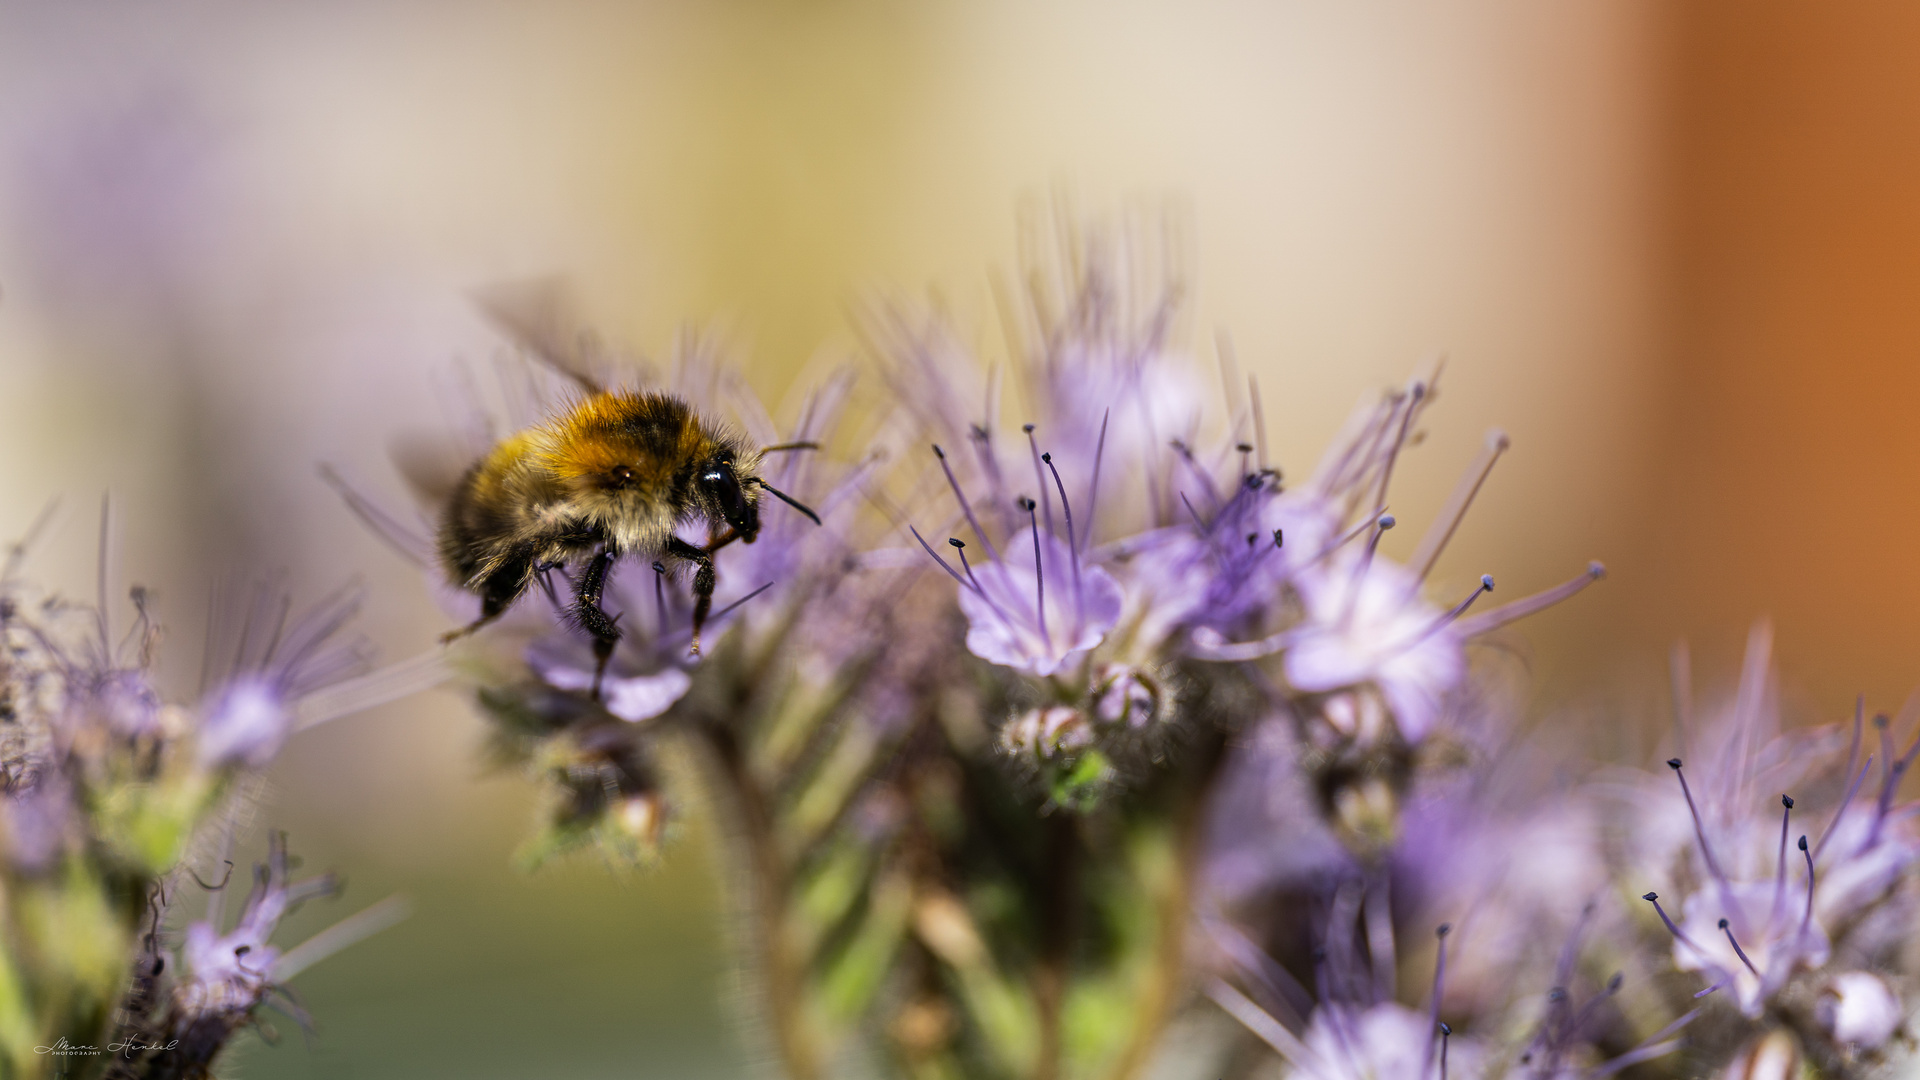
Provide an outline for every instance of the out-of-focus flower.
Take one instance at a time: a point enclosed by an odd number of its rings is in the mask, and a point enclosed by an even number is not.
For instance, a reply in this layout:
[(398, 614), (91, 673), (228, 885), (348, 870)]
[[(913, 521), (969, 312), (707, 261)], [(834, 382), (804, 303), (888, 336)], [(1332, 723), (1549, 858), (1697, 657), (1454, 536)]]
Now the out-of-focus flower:
[(661, 650), (618, 649), (603, 675), (587, 644), (574, 638), (548, 634), (527, 645), (526, 658), (533, 673), (547, 685), (558, 690), (587, 694), (597, 688), (601, 705), (611, 714), (632, 724), (651, 719), (666, 711), (686, 693), (693, 681), (688, 672), (672, 660), (655, 656), (660, 665), (650, 671), (642, 669), (634, 654)]
[(239, 641), (231, 667), (200, 706), (196, 752), (204, 768), (262, 767), (277, 754), (294, 728), (296, 708), (300, 699), (340, 681), (368, 666), (364, 642), (336, 640), (359, 608), (357, 590), (341, 591), (289, 622), (288, 602), (272, 590), (257, 589), (234, 635)]
[(338, 882), (331, 874), (292, 882), (284, 833), (270, 833), (268, 860), (256, 867), (254, 882), (231, 930), (221, 931), (221, 907), (216, 899), (206, 918), (189, 923), (183, 932), (177, 966), (158, 944), (158, 922), (150, 933), (150, 955), (136, 981), (137, 994), (123, 1010), (115, 1040), (116, 1059), (106, 1074), (110, 1080), (132, 1080), (139, 1077), (204, 1075), (239, 1030), (259, 1022), (259, 1010), (270, 1003), (306, 1023), (306, 1016), (284, 984), (305, 967), (404, 918), (406, 905), (396, 897), (374, 905), (284, 952), (271, 941), (282, 919), (306, 901), (338, 892)]
[[(1456, 632), (1457, 618), (1480, 593), (1494, 588), (1490, 575), (1453, 613), (1439, 611), (1422, 601), (1418, 581), (1409, 573), (1383, 559), (1374, 559), (1371, 545), (1364, 553), (1328, 562), (1325, 571), (1298, 579), (1308, 615), (1284, 653), (1284, 670), (1291, 685), (1306, 693), (1323, 693), (1344, 689), (1377, 691), (1401, 736), (1411, 742), (1422, 740), (1442, 713), (1447, 695), (1458, 687), (1467, 669), (1463, 643)], [(1382, 516), (1378, 528), (1390, 528), (1393, 518)], [(1357, 722), (1346, 734), (1359, 734)]]
[(1792, 1080), (1800, 1075), (1801, 1053), (1793, 1038), (1787, 1031), (1776, 1029), (1761, 1036), (1741, 1049), (1716, 1076), (1716, 1080)]
[(1136, 730), (1147, 727), (1159, 718), (1164, 694), (1160, 681), (1140, 669), (1118, 664), (1106, 664), (1096, 670), (1090, 685), (1094, 715), (1101, 724), (1121, 724)]
[(1052, 706), (1028, 710), (1002, 726), (1000, 737), (1002, 746), (1007, 752), (1044, 761), (1070, 756), (1091, 746), (1093, 741), (1093, 729), (1084, 713), (1069, 706)]
[[(1911, 809), (1894, 805), (1895, 789), (1913, 752), (1896, 760), (1888, 729), (1882, 724), (1882, 789), (1871, 803), (1856, 798), (1874, 757), (1861, 761), (1862, 720), (1857, 715), (1847, 765), (1839, 772), (1846, 793), (1828, 813), (1825, 829), (1804, 832), (1793, 826), (1811, 811), (1789, 794), (1776, 794), (1777, 826), (1756, 812), (1766, 793), (1795, 785), (1828, 764), (1821, 747), (1833, 745), (1829, 732), (1780, 735), (1769, 683), (1770, 631), (1762, 624), (1751, 635), (1740, 691), (1733, 704), (1687, 735), (1710, 777), (1696, 788), (1681, 757), (1666, 762), (1679, 798), (1634, 795), (1628, 809), (1637, 821), (1658, 813), (1691, 825), (1679, 886), (1683, 915), (1676, 925), (1655, 891), (1645, 896), (1673, 935), (1673, 962), (1679, 969), (1703, 972), (1711, 990), (1728, 989), (1744, 1015), (1758, 1020), (1837, 956), (1865, 960), (1887, 944), (1877, 910), (1900, 899), (1896, 886), (1920, 858), (1920, 839), (1911, 827)], [(1649, 823), (1636, 840), (1655, 852), (1675, 828)]]
[(1871, 1051), (1885, 1044), (1904, 1023), (1904, 1009), (1898, 996), (1885, 978), (1875, 974), (1861, 971), (1847, 971), (1831, 977), (1822, 993), (1819, 1007), (1820, 1021), (1837, 1045)]

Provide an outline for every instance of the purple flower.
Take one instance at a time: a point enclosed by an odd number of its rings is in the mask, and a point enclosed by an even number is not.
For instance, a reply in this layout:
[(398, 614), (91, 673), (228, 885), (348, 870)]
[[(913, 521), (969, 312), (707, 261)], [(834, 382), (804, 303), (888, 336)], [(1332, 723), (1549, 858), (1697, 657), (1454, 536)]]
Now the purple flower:
[[(1070, 569), (1076, 562), (1064, 543), (1048, 534), (1038, 537), (1035, 565), (991, 559), (968, 571), (967, 584), (959, 590), (959, 603), (970, 624), (965, 643), (971, 652), (985, 660), (1041, 676), (1051, 675), (1075, 663), (1099, 643), (1118, 621), (1124, 597), (1113, 577), (1097, 567)], [(1044, 590), (1050, 566), (1055, 587), (1050, 597)]]
[[(983, 659), (1037, 676), (1050, 676), (1081, 661), (1119, 622), (1124, 600), (1120, 585), (1102, 568), (1084, 564), (1066, 491), (1054, 473), (1068, 535), (1065, 541), (1041, 526), (1039, 503), (1023, 498), (1029, 536), (1007, 535), (1005, 553), (991, 541), (953, 474), (943, 451), (934, 447), (961, 508), (985, 550), (986, 559), (969, 559), (965, 542), (949, 539), (961, 566), (956, 571), (914, 529), (913, 536), (959, 585), (959, 604), (969, 623), (967, 649)], [(1050, 455), (1036, 457), (1050, 467)]]
[(1738, 697), (1699, 728), (1686, 731), (1694, 766), (1675, 756), (1666, 763), (1671, 776), (1651, 792), (1651, 778), (1626, 787), (1639, 852), (1660, 859), (1682, 854), (1692, 872), (1670, 889), (1682, 915), (1676, 923), (1658, 891), (1644, 895), (1673, 936), (1672, 960), (1679, 969), (1703, 973), (1711, 991), (1728, 988), (1744, 1015), (1757, 1019), (1804, 973), (1822, 969), (1842, 945), (1855, 958), (1875, 953), (1876, 910), (1896, 898), (1896, 886), (1920, 857), (1920, 840), (1911, 825), (1912, 808), (1893, 805), (1898, 782), (1920, 747), (1920, 739), (1898, 757), (1889, 728), (1880, 721), (1882, 779), (1876, 799), (1858, 799), (1875, 754), (1862, 758), (1863, 716), (1857, 715), (1847, 764), (1840, 772), (1846, 793), (1817, 826), (1821, 816), (1784, 791), (1831, 764), (1827, 756), (1837, 745), (1830, 731), (1780, 736), (1770, 678), (1771, 632), (1763, 623), (1752, 632)]
[[(1493, 588), (1490, 577), (1452, 614), (1426, 604), (1415, 576), (1385, 559), (1373, 559), (1371, 545), (1365, 552), (1327, 560), (1317, 573), (1303, 574), (1296, 580), (1306, 608), (1306, 620), (1292, 635), (1282, 658), (1286, 677), (1294, 689), (1315, 695), (1347, 690), (1324, 712), (1336, 728), (1365, 742), (1375, 741), (1377, 723), (1367, 723), (1372, 706), (1367, 691), (1377, 693), (1399, 734), (1411, 744), (1421, 741), (1443, 712), (1449, 695), (1463, 683), (1467, 669), (1463, 642), (1457, 630), (1457, 614), (1481, 592)], [(1382, 517), (1381, 525), (1391, 525), (1392, 518)]]
[(359, 607), (359, 593), (345, 589), (289, 621), (289, 600), (274, 590), (256, 588), (238, 627), (215, 628), (214, 642), (228, 636), (238, 643), (218, 651), (234, 658), (223, 680), (204, 697), (199, 709), (197, 753), (203, 768), (264, 767), (278, 752), (295, 728), (295, 709), (300, 700), (346, 678), (367, 666), (367, 649), (359, 640), (335, 641)]
[(202, 762), (211, 767), (240, 765), (251, 768), (261, 768), (275, 756), (291, 733), (292, 715), (286, 695), (269, 679), (243, 675), (224, 686), (203, 706), (198, 746)]
[[(631, 648), (617, 649), (599, 685), (600, 703), (612, 715), (632, 723), (649, 720), (669, 710), (687, 691), (693, 682), (689, 673), (671, 659), (658, 656), (658, 650)], [(597, 664), (586, 644), (571, 636), (547, 635), (529, 644), (525, 653), (528, 664), (537, 677), (554, 689), (585, 693), (594, 690)], [(634, 659), (635, 653), (654, 652), (653, 661), (665, 661), (643, 666)]]
[(1822, 992), (1818, 1009), (1819, 1019), (1836, 1044), (1854, 1051), (1876, 1049), (1888, 1042), (1904, 1023), (1904, 1008), (1899, 997), (1887, 980), (1878, 975), (1862, 971), (1848, 971), (1836, 975), (1828, 981)]

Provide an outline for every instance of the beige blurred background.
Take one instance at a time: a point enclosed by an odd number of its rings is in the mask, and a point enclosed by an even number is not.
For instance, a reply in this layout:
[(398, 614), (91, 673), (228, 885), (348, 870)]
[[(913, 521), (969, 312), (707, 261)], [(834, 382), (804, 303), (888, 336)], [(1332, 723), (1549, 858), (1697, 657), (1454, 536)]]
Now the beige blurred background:
[[(1891, 706), (1920, 680), (1920, 574), (1909, 551), (1920, 459), (1920, 308), (1907, 295), (1920, 276), (1920, 18), (1897, 4), (1814, 14), (1799, 5), (1458, 0), (1435, 3), (443, 2), (0, 2), (0, 522), (14, 536), (54, 496), (64, 503), (33, 564), (42, 577), (90, 592), (100, 496), (112, 492), (120, 580), (155, 585), (173, 631), (172, 670), (191, 674), (207, 583), (221, 573), (282, 568), (308, 597), (355, 575), (371, 587), (365, 629), (394, 658), (423, 648), (442, 625), (419, 580), (340, 508), (314, 474), (328, 460), (397, 497), (384, 449), (396, 430), (441, 422), (445, 373), (499, 349), (464, 297), (475, 285), (565, 271), (608, 336), (657, 353), (686, 324), (720, 327), (775, 400), (807, 370), (854, 354), (847, 312), (869, 290), (940, 287), (992, 342), (985, 271), (1012, 264), (1016, 203), (1062, 190), (1090, 212), (1177, 205), (1191, 222), (1197, 350), (1210, 359), (1216, 327), (1261, 379), (1283, 466), (1303, 472), (1357, 399), (1447, 353), (1444, 395), (1394, 508), (1415, 524), (1429, 518), (1492, 425), (1515, 442), (1441, 569), (1453, 581), (1492, 571), (1510, 595), (1559, 581), (1598, 556), (1614, 569), (1604, 586), (1528, 625), (1540, 712), (1648, 701), (1668, 643), (1689, 636), (1708, 681), (1729, 674), (1747, 620), (1773, 615), (1788, 682), (1813, 715), (1836, 714), (1858, 689)], [(254, 824), (291, 828), (296, 849), (353, 880), (347, 903), (301, 916), (312, 927), (396, 889), (415, 897), (415, 919), (301, 977), (320, 1032), (245, 1056), (249, 1076), (731, 1076), (750, 1063), (700, 814), (663, 872), (619, 882), (587, 863), (524, 879), (505, 867), (531, 811), (523, 784), (479, 772), (477, 722), (445, 694), (340, 722), (294, 741)]]

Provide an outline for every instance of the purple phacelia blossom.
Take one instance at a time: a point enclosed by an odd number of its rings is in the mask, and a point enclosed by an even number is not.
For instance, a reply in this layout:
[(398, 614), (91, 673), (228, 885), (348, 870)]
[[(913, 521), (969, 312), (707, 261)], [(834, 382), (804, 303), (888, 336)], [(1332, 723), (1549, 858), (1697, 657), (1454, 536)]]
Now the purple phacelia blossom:
[[(358, 590), (341, 591), (290, 621), (290, 601), (273, 589), (256, 589), (237, 626), (226, 631), (237, 640), (230, 666), (218, 684), (205, 696), (198, 710), (197, 755), (206, 768), (262, 767), (276, 755), (296, 726), (296, 712), (299, 701), (366, 668), (369, 654), (363, 641), (338, 638), (359, 607)], [(212, 639), (220, 642), (224, 633), (217, 627)]]
[[(1739, 693), (1733, 703), (1696, 730), (1685, 731), (1695, 768), (1678, 756), (1667, 761), (1670, 791), (1639, 794), (1629, 808), (1640, 821), (1663, 816), (1639, 830), (1638, 841), (1656, 853), (1680, 844), (1689, 873), (1664, 893), (1652, 890), (1644, 896), (1672, 935), (1675, 967), (1702, 973), (1709, 983), (1703, 994), (1726, 988), (1744, 1015), (1757, 1020), (1806, 974), (1819, 972), (1837, 956), (1864, 959), (1886, 944), (1887, 920), (1874, 918), (1881, 907), (1900, 901), (1898, 885), (1920, 858), (1912, 805), (1895, 806), (1897, 784), (1920, 747), (1920, 739), (1899, 756), (1888, 726), (1881, 717), (1881, 782), (1876, 798), (1859, 799), (1875, 755), (1861, 759), (1864, 709), (1857, 711), (1847, 764), (1839, 773), (1846, 792), (1832, 809), (1817, 815), (1780, 789), (1796, 786), (1824, 767), (1835, 744), (1830, 731), (1780, 735), (1769, 669), (1771, 634), (1763, 623), (1751, 635)], [(1672, 918), (1662, 896), (1679, 903), (1680, 919)], [(1707, 773), (1696, 786), (1688, 773)], [(1771, 801), (1777, 817), (1759, 809)]]
[[(1053, 474), (1068, 535), (1065, 539), (1042, 527), (1038, 502), (1026, 498), (1020, 503), (1028, 518), (1026, 536), (1014, 533), (1004, 537), (1004, 553), (981, 524), (939, 446), (934, 448), (962, 511), (987, 555), (984, 559), (969, 558), (964, 541), (949, 539), (960, 567), (956, 569), (934, 550), (916, 529), (912, 535), (958, 584), (958, 602), (969, 623), (966, 647), (982, 659), (1040, 677), (1051, 676), (1081, 661), (1117, 625), (1125, 601), (1119, 585), (1104, 569), (1083, 563), (1070, 504), (1056, 470)], [(1038, 456), (1040, 462), (1052, 467), (1051, 454)]]

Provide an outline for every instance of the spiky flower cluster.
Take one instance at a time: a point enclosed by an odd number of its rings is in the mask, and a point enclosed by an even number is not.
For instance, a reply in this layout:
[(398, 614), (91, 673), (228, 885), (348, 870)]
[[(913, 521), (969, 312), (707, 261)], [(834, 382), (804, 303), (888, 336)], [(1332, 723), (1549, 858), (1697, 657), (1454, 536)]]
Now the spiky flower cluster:
[[(1221, 1073), (1339, 1080), (1713, 1076), (1864, 1075), (1901, 1055), (1915, 973), (1906, 948), (1916, 827), (1898, 788), (1920, 745), (1898, 750), (1888, 721), (1878, 751), (1828, 730), (1778, 735), (1759, 638), (1735, 705), (1697, 723), (1688, 703), (1671, 767), (1642, 770), (1585, 759), (1564, 731), (1526, 740), (1476, 641), (1599, 580), (1599, 563), (1542, 592), (1493, 607), (1491, 574), (1441, 592), (1429, 587), (1444, 550), (1508, 444), (1496, 431), (1404, 559), (1392, 483), (1439, 394), (1435, 371), (1368, 401), (1304, 480), (1291, 481), (1268, 456), (1257, 385), (1228, 372), (1226, 401), (1212, 408), (1179, 338), (1181, 284), (1129, 244), (1071, 230), (1062, 253), (1031, 247), (1003, 364), (976, 357), (949, 316), (902, 302), (879, 309), (866, 326), (886, 392), (862, 396), (844, 373), (776, 423), (708, 351), (688, 346), (664, 376), (600, 347), (545, 296), (487, 307), (520, 351), (508, 422), (523, 426), (554, 406), (542, 373), (666, 389), (767, 444), (822, 443), (826, 451), (784, 459), (771, 480), (820, 509), (824, 524), (772, 514), (757, 542), (720, 551), (717, 608), (694, 657), (689, 593), (674, 564), (621, 567), (604, 600), (623, 633), (604, 674), (560, 598), (572, 569), (548, 566), (544, 586), (463, 650), (461, 665), (493, 729), (497, 756), (537, 776), (551, 796), (525, 862), (588, 845), (622, 863), (653, 858), (687, 783), (705, 787), (736, 845), (765, 1027), (788, 1074), (803, 1080), (857, 1070), (921, 1077), (1136, 1077), (1147, 1073), (1169, 1020), (1208, 999), (1245, 1031), (1221, 1040)], [(347, 489), (355, 508), (435, 578), (433, 497), (410, 519)], [(475, 601), (439, 585), (452, 618), (470, 621)], [(505, 432), (478, 422), (470, 460)]]
[(258, 776), (296, 729), (367, 707), (435, 680), (432, 663), (366, 675), (365, 648), (341, 634), (358, 601), (348, 591), (296, 616), (279, 591), (263, 587), (214, 609), (226, 619), (210, 629), (207, 682), (192, 703), (169, 703), (151, 670), (159, 634), (143, 590), (132, 589), (133, 624), (118, 634), (105, 596), (94, 606), (37, 593), (20, 574), (26, 545), (16, 544), (0, 576), (0, 1009), (0, 1074), (25, 1078), (107, 1068), (116, 1077), (203, 1076), (234, 1033), (257, 1022), (257, 1013), (298, 969), (353, 935), (334, 935), (332, 944), (282, 956), (268, 942), (282, 914), (326, 884), (288, 885), (285, 846), (279, 840), (236, 926), (223, 932), (217, 898), (205, 917), (181, 928), (174, 900), (195, 876), (188, 857), (251, 796)]

